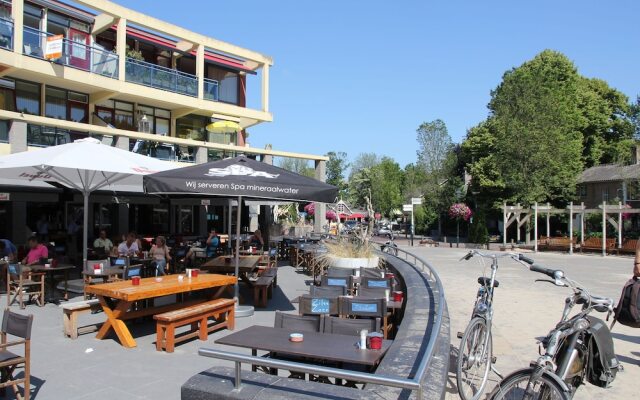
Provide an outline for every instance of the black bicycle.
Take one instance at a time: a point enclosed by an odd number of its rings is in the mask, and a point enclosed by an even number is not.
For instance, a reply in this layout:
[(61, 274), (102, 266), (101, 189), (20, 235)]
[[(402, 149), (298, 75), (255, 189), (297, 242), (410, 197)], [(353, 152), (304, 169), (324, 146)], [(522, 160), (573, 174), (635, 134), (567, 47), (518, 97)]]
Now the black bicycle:
[[(592, 295), (578, 283), (566, 277), (563, 271), (550, 269), (534, 263), (530, 258), (520, 255), (519, 260), (529, 265), (531, 271), (542, 273), (550, 278), (535, 281), (549, 282), (557, 286), (568, 287), (573, 291), (573, 295), (566, 298), (565, 305), (561, 319), (557, 324), (541, 342), (545, 350), (537, 360), (531, 363), (531, 367), (518, 370), (503, 379), (494, 389), (490, 395), (490, 399), (514, 399), (567, 400), (572, 398), (578, 388), (585, 380), (597, 386), (606, 387), (613, 381), (620, 366), (615, 354), (611, 334), (604, 321), (590, 315), (594, 311), (611, 314), (613, 310), (613, 299)], [(570, 313), (575, 305), (582, 305), (581, 310), (570, 318)]]

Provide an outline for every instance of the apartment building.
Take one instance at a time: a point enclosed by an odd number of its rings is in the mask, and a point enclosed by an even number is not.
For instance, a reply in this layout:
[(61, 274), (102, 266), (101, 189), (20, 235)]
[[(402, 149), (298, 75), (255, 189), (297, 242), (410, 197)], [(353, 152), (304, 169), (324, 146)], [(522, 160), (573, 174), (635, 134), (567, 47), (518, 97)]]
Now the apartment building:
[[(72, 2), (49, 0), (0, 0), (0, 155), (67, 143), (80, 138), (94, 137), (106, 144), (182, 165), (205, 162), (242, 153), (268, 162), (274, 156), (302, 158), (315, 161), (318, 179), (323, 179), (325, 157), (252, 147), (247, 142), (248, 128), (274, 119), (269, 110), (269, 70), (273, 63), (268, 56), (199, 34), (105, 0), (79, 0)], [(226, 199), (161, 199), (134, 192), (106, 191), (92, 196), (90, 234), (104, 227), (113, 235), (135, 229), (144, 233), (174, 232), (200, 234), (211, 228), (227, 230), (228, 204)], [(79, 194), (62, 187), (4, 180), (0, 177), (0, 237), (22, 243), (29, 232), (37, 232), (40, 220), (45, 220), (51, 238), (64, 237), (67, 227), (81, 214), (82, 204)], [(247, 107), (247, 82), (259, 79), (259, 109)]]

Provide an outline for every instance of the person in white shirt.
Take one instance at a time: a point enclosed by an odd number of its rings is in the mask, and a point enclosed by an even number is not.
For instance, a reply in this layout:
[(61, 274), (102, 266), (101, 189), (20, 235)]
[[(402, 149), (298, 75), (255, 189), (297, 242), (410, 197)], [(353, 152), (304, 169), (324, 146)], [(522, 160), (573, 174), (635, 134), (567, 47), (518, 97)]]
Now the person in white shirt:
[(125, 256), (134, 256), (139, 252), (139, 248), (134, 234), (130, 232), (127, 235), (126, 240), (120, 243), (118, 247), (118, 254)]

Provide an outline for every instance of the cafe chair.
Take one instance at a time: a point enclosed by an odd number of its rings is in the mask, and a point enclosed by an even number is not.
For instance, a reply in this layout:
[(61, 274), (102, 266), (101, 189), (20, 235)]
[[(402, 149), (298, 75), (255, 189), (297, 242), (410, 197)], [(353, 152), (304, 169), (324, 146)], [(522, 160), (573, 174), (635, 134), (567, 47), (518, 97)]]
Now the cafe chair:
[[(11, 386), (17, 399), (22, 399), (29, 400), (30, 396), (30, 347), (31, 331), (33, 320), (33, 315), (23, 315), (12, 312), (7, 308), (4, 312), (0, 334), (0, 366), (1, 376), (0, 385), (2, 397), (5, 397), (5, 392), (7, 387)], [(8, 350), (11, 346), (19, 346), (24, 345), (23, 356)], [(17, 368), (24, 368), (24, 376), (21, 378), (15, 378), (14, 373)], [(8, 335), (14, 336), (22, 339), (16, 341), (8, 342)], [(24, 384), (24, 397), (20, 395), (18, 384)]]
[(389, 289), (377, 287), (367, 287), (361, 286), (356, 291), (357, 297), (368, 298), (381, 298), (386, 299), (387, 291)]
[(341, 317), (351, 319), (375, 319), (382, 322), (381, 328), (385, 339), (387, 339), (391, 327), (388, 322), (389, 318), (389, 314), (387, 310), (387, 303), (386, 298), (369, 298), (357, 296), (355, 297), (343, 297), (339, 298), (339, 313)]
[[(110, 259), (106, 259), (98, 260), (85, 260), (83, 268), (83, 272), (88, 273), (92, 273), (94, 270), (94, 265), (102, 263), (104, 268), (108, 268), (111, 264)], [(96, 283), (91, 275), (83, 274), (83, 282), (85, 288)], [(91, 295), (86, 293), (86, 290), (84, 290), (84, 299), (88, 300)], [(99, 279), (98, 283), (102, 283), (103, 279)]]
[(361, 267), (360, 270), (360, 276), (363, 278), (384, 278), (385, 270), (378, 268), (367, 268)]
[(354, 270), (350, 268), (346, 268), (328, 267), (326, 275), (328, 276), (335, 277), (349, 277), (354, 275)]
[(351, 292), (353, 287), (353, 276), (341, 277), (336, 277), (328, 275), (323, 275), (321, 278), (321, 286), (338, 286), (346, 288), (347, 292)]
[(34, 299), (39, 306), (44, 306), (45, 286), (44, 272), (37, 273), (31, 272), (30, 268), (19, 264), (9, 264), (7, 268), (7, 306), (11, 306), (18, 299), (21, 310), (25, 308), (24, 301), (24, 295), (30, 300)]
[(344, 286), (320, 286), (310, 285), (310, 295), (316, 297), (323, 297), (336, 298), (340, 296), (347, 296), (347, 288)]
[(142, 276), (143, 265), (141, 264), (135, 264), (137, 265), (132, 265), (124, 267), (123, 279), (126, 280), (130, 280), (132, 277), (137, 276)]
[(360, 285), (361, 287), (374, 288), (372, 287), (380, 288), (384, 288), (392, 290), (393, 286), (393, 278), (383, 278), (379, 277), (375, 278), (367, 277), (362, 277)]
[[(300, 315), (283, 313), (276, 310), (274, 322), (274, 327), (280, 329), (298, 332), (321, 332), (323, 324), (323, 315)], [(305, 359), (303, 358), (290, 355), (282, 355), (274, 352), (270, 352), (266, 356), (273, 358), (284, 359), (294, 361), (300, 361)], [(305, 379), (305, 373), (291, 372), (289, 377), (297, 379)], [(267, 372), (271, 374), (277, 374), (277, 369), (269, 369)], [(254, 366), (251, 370), (255, 371), (258, 369)]]
[(328, 297), (304, 295), (299, 297), (299, 311), (300, 315), (339, 315), (338, 304), (338, 297)]
[(354, 336), (359, 336), (361, 331), (364, 329), (370, 332), (379, 332), (381, 328), (381, 318), (352, 319), (330, 316), (324, 317), (323, 333), (340, 334)]

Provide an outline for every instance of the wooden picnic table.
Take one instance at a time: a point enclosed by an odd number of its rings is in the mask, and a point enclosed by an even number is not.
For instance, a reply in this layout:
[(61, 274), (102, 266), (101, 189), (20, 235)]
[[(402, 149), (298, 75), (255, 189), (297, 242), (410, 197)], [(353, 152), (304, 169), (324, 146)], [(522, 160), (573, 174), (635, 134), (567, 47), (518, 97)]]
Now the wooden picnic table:
[(225, 345), (248, 348), (252, 349), (252, 355), (256, 355), (258, 350), (298, 356), (315, 360), (324, 360), (334, 362), (359, 364), (369, 366), (374, 366), (378, 364), (392, 343), (392, 340), (383, 340), (382, 350), (358, 349), (359, 336), (354, 336), (315, 332), (304, 332), (304, 340), (300, 342), (290, 342), (289, 335), (297, 331), (255, 325), (216, 340), (215, 343)]
[[(157, 283), (156, 278), (143, 278), (137, 286), (133, 285), (131, 280), (121, 281), (94, 285), (86, 287), (86, 292), (97, 296), (107, 319), (96, 335), (96, 339), (104, 339), (112, 328), (124, 347), (131, 348), (136, 347), (136, 342), (133, 338), (124, 321), (130, 319), (171, 311), (218, 297), (225, 287), (236, 284), (237, 279), (232, 276), (209, 274), (203, 274), (193, 278), (183, 278), (181, 282), (177, 275), (164, 276), (161, 281)], [(189, 301), (161, 306), (135, 309), (133, 302), (169, 295), (216, 288), (221, 288), (204, 300)]]
[[(200, 269), (205, 270), (211, 273), (222, 274), (235, 274), (235, 256), (219, 256), (204, 263), (200, 267)], [(239, 278), (244, 281), (250, 284), (251, 283), (248, 279), (248, 275), (254, 272), (258, 269), (258, 263), (261, 257), (259, 256), (239, 256)], [(230, 257), (230, 261), (228, 263), (227, 260)]]

